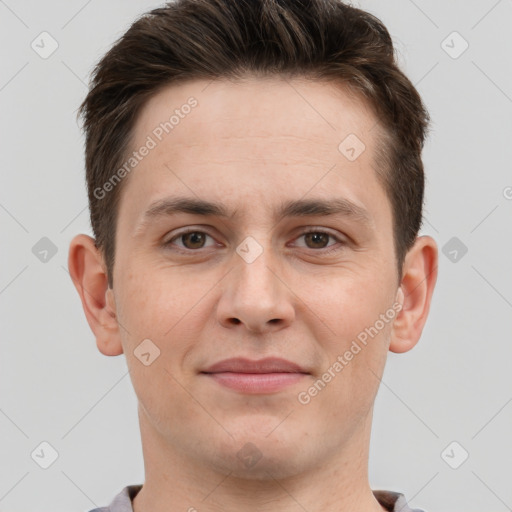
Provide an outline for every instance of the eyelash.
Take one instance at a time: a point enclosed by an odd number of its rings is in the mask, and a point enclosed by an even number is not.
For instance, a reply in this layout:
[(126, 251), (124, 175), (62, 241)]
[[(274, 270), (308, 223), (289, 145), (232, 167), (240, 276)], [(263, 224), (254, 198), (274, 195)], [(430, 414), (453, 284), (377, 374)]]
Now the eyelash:
[[(329, 232), (322, 229), (316, 228), (308, 228), (299, 235), (296, 239), (311, 233), (316, 233), (325, 234), (343, 246), (333, 251), (341, 250), (347, 243), (346, 241), (339, 238)], [(172, 242), (190, 233), (199, 233), (204, 234), (213, 239), (213, 237), (207, 232), (197, 229), (189, 229), (174, 236), (163, 244), (166, 247), (173, 245)], [(204, 247), (197, 249), (184, 249), (179, 247), (175, 247), (171, 250), (184, 254), (189, 254), (201, 251)], [(318, 253), (330, 251), (331, 252), (336, 244), (332, 244), (322, 248), (316, 249), (306, 248)]]

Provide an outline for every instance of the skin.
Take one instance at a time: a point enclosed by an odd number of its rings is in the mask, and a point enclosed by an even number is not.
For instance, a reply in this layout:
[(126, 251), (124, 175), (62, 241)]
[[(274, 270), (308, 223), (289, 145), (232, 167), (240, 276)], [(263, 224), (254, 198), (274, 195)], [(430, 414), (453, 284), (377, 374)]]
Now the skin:
[[(77, 235), (70, 244), (69, 269), (100, 352), (112, 356), (124, 353), (138, 401), (146, 480), (134, 503), (134, 512), (174, 510), (229, 511), (381, 511), (368, 482), (368, 457), (373, 405), (389, 351), (406, 352), (417, 344), (427, 317), (437, 276), (437, 245), (431, 237), (419, 236), (405, 259), (402, 279), (398, 281), (392, 232), (391, 204), (375, 173), (373, 158), (378, 127), (372, 110), (341, 87), (307, 80), (251, 77), (240, 81), (192, 82), (164, 88), (147, 103), (136, 122), (132, 149), (139, 148), (155, 128), (193, 95), (199, 103), (126, 177), (121, 197), (117, 230), (113, 289), (108, 288), (104, 260), (88, 235)], [(272, 355), (294, 361), (310, 373), (278, 393), (248, 394), (225, 388), (199, 372), (214, 363), (237, 355), (255, 360)], [(346, 215), (320, 215), (275, 219), (273, 212), (284, 200), (346, 198), (368, 211), (368, 225)], [(310, 388), (363, 331), (397, 303), (402, 308), (306, 406), (296, 399), (299, 393)], [(158, 217), (141, 226), (142, 216), (152, 203), (173, 195), (221, 202), (234, 214), (226, 218), (185, 213)], [(367, 146), (357, 160), (350, 162), (337, 147), (352, 132)], [(143, 339), (151, 339), (161, 355), (146, 367), (133, 353)], [(248, 235), (260, 244), (262, 253), (249, 264), (235, 250)], [(261, 458), (249, 467), (237, 455), (247, 442)], [(178, 237), (187, 226), (208, 235), (203, 239)], [(327, 232), (331, 237), (304, 235), (308, 227)]]

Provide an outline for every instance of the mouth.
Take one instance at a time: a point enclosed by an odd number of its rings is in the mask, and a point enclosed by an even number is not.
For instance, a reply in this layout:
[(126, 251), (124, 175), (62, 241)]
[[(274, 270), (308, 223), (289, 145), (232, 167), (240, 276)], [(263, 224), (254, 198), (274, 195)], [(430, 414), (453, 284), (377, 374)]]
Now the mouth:
[(268, 358), (260, 360), (252, 360), (241, 358), (233, 358), (216, 363), (200, 373), (222, 386), (242, 393), (255, 394), (262, 394), (280, 391), (298, 382), (310, 373), (295, 363), (279, 358)]

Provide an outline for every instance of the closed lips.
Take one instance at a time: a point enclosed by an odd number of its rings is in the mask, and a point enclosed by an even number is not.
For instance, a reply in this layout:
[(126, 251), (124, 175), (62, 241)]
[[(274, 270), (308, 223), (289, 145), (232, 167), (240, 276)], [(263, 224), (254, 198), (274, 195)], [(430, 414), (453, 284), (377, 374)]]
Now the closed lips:
[(259, 360), (252, 360), (244, 358), (231, 358), (215, 363), (204, 370), (200, 373), (224, 373), (224, 372), (257, 374), (260, 373), (302, 373), (307, 374), (308, 372), (297, 364), (287, 360), (279, 358), (267, 358)]

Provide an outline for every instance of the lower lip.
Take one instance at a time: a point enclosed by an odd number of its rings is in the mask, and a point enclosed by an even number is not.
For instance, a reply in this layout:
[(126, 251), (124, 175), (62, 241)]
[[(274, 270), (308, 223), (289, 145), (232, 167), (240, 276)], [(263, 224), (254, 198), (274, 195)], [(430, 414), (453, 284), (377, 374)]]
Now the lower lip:
[(261, 373), (257, 374), (226, 372), (221, 372), (217, 373), (204, 373), (208, 376), (213, 379), (218, 383), (228, 388), (246, 393), (267, 393), (279, 391), (287, 387), (300, 381), (307, 374), (299, 373)]

